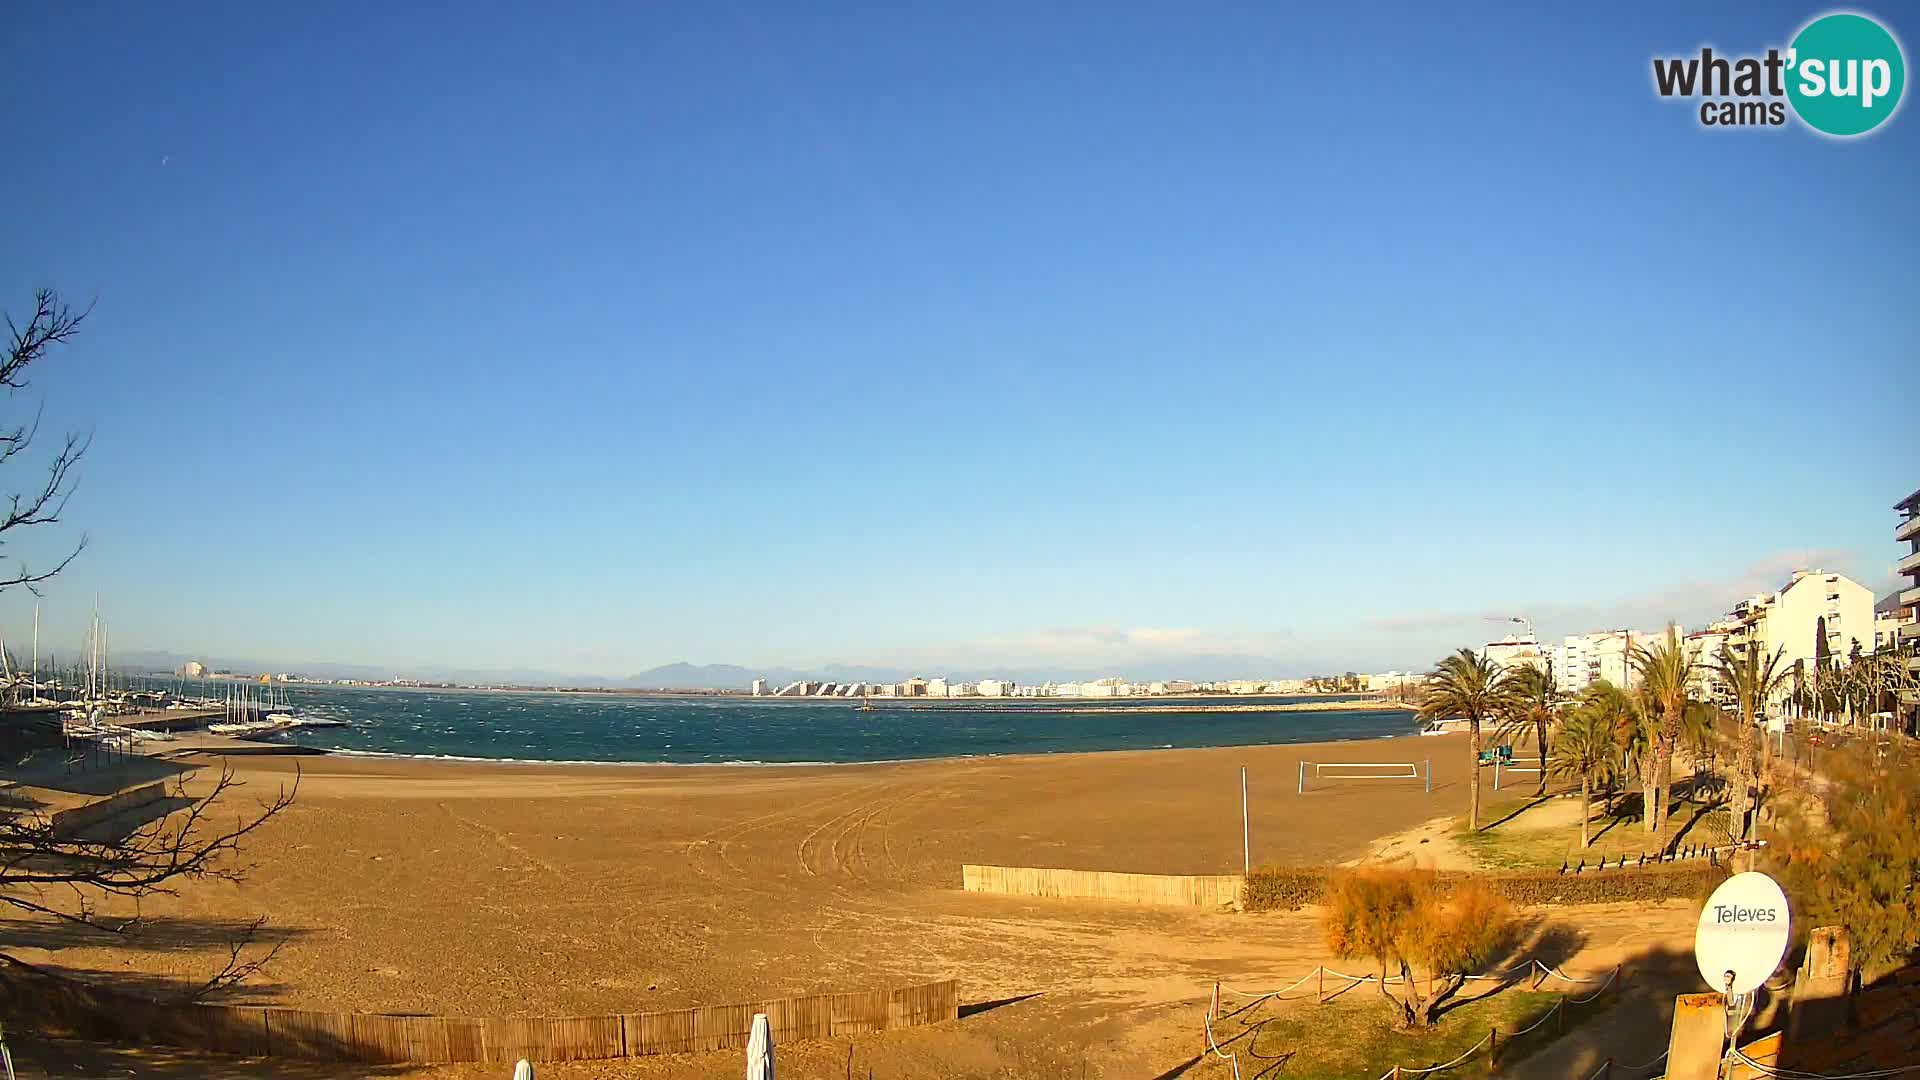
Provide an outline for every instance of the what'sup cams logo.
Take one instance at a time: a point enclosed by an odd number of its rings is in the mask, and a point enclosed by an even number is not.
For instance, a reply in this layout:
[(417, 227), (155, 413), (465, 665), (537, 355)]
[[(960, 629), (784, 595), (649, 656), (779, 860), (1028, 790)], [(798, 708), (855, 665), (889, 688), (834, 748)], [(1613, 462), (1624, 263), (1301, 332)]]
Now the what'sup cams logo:
[(1789, 111), (1812, 130), (1831, 137), (1847, 138), (1864, 135), (1884, 125), (1897, 112), (1904, 92), (1905, 68), (1901, 45), (1888, 29), (1875, 19), (1849, 11), (1819, 16), (1800, 30), (1786, 49), (1769, 48), (1763, 56), (1723, 57), (1704, 47), (1697, 56), (1657, 57), (1652, 61), (1654, 87), (1661, 98), (1699, 99), (1698, 120), (1703, 127), (1779, 127), (1788, 123)]

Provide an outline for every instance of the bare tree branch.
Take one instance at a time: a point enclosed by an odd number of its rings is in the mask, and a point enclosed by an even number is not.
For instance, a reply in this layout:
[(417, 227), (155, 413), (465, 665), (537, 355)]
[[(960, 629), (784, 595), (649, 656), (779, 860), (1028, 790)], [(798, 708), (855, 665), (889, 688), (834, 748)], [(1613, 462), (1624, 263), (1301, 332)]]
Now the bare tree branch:
[[(36, 292), (34, 311), (24, 326), (16, 324), (10, 315), (5, 319), (11, 340), (0, 360), (0, 386), (14, 392), (28, 387), (27, 371), (55, 346), (70, 343), (92, 309), (75, 312), (50, 290)], [(58, 522), (77, 484), (76, 467), (90, 448), (91, 436), (70, 433), (46, 470), (43, 482), (3, 497), (4, 513), (0, 513), (0, 548), (4, 548), (8, 532)], [(76, 546), (50, 570), (35, 572), (23, 561), (11, 577), (0, 577), (0, 591), (20, 585), (37, 594), (36, 586), (64, 571), (88, 544), (84, 535)], [(38, 408), (32, 422), (0, 430), (0, 467), (30, 449), (39, 432), (42, 413)]]
[(229, 943), (229, 957), (223, 966), (198, 987), (186, 995), (187, 1001), (200, 1002), (233, 988), (259, 972), (277, 956), (285, 942), (285, 938), (275, 942), (263, 953), (257, 953), (250, 957), (245, 956), (247, 948), (253, 945), (267, 922), (267, 917), (263, 915), (254, 920), (239, 936)]

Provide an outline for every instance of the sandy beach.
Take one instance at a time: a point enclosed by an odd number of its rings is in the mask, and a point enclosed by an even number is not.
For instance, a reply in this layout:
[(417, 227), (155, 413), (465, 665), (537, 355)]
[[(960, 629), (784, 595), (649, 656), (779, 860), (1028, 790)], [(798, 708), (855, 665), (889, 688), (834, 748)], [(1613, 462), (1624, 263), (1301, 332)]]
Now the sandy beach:
[[(1332, 864), (1363, 857), (1382, 840), (1464, 810), (1470, 773), (1462, 736), (1301, 745), (966, 759), (839, 767), (626, 767), (491, 765), (345, 756), (233, 759), (243, 782), (235, 810), (302, 773), (296, 806), (250, 839), (242, 854), (253, 868), (243, 885), (193, 883), (143, 904), (149, 927), (128, 942), (17, 920), (2, 927), (21, 958), (160, 987), (199, 980), (220, 963), (229, 931), (264, 913), (283, 948), (267, 973), (229, 1000), (335, 1009), (480, 1015), (584, 1014), (663, 1008), (958, 977), (966, 1003), (1042, 994), (1043, 1002), (995, 1011), (996, 1024), (1091, 1009), (1074, 1039), (1117, 1046), (1116, 1059), (1165, 1057), (1147, 1044), (1170, 1040), (1188, 1057), (1188, 1016), (1158, 1027), (1160, 1010), (1194, 1000), (1215, 977), (1259, 983), (1321, 962), (1320, 938), (1310, 913), (1240, 916), (1095, 903), (1014, 901), (959, 892), (961, 862), (1167, 873), (1234, 873), (1242, 865), (1239, 766), (1249, 768), (1253, 862)], [(1300, 761), (1433, 761), (1433, 792), (1420, 781), (1332, 784), (1297, 795), (1297, 766)], [(1616, 951), (1689, 919), (1621, 911), (1614, 935), (1589, 933), (1595, 948)]]

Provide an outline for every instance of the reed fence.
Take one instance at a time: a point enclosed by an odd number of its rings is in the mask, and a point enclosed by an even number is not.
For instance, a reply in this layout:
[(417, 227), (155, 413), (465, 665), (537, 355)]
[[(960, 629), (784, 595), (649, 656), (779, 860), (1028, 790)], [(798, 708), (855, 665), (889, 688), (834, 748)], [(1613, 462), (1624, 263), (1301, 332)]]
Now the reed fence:
[(1016, 896), (1110, 900), (1150, 905), (1222, 908), (1239, 908), (1245, 878), (1241, 875), (1154, 875), (1097, 871), (962, 864), (963, 891)]
[(947, 980), (890, 990), (829, 994), (679, 1010), (558, 1018), (481, 1018), (329, 1012), (271, 1007), (156, 1002), (55, 975), (19, 961), (0, 965), (0, 1010), (11, 1020), (43, 1033), (107, 1041), (169, 1046), (243, 1056), (379, 1063), (566, 1061), (743, 1048), (755, 1013), (767, 1013), (776, 1039), (783, 1042), (859, 1034), (957, 1019), (957, 983)]

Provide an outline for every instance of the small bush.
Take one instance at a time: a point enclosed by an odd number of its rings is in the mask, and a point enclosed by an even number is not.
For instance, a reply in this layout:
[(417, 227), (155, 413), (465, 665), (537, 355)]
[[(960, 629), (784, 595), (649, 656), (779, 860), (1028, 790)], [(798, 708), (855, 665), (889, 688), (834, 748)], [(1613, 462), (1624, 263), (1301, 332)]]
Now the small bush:
[[(1396, 994), (1383, 983), (1378, 987), (1391, 1003), (1398, 1026), (1410, 1029), (1432, 1027), (1436, 1011), (1465, 985), (1465, 976), (1483, 967), (1506, 941), (1510, 917), (1508, 904), (1479, 879), (1458, 877), (1445, 882), (1432, 870), (1375, 866), (1335, 871), (1330, 879), (1322, 922), (1326, 945), (1338, 956), (1368, 960), (1383, 977), (1397, 969), (1401, 988)], [(1417, 975), (1426, 975), (1424, 992)]]
[[(1486, 874), (1440, 873), (1441, 887), (1450, 889), (1454, 883), (1468, 878), (1485, 882), (1494, 894), (1514, 904), (1531, 905), (1658, 901), (1670, 899), (1704, 900), (1728, 875), (1728, 869), (1702, 862), (1572, 874), (1549, 870)], [(1247, 876), (1241, 900), (1246, 911), (1286, 911), (1326, 903), (1329, 871), (1320, 867), (1261, 867)]]

